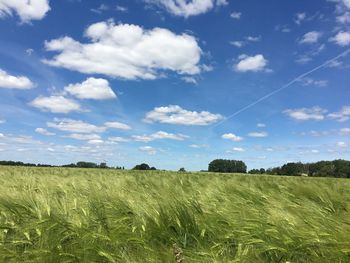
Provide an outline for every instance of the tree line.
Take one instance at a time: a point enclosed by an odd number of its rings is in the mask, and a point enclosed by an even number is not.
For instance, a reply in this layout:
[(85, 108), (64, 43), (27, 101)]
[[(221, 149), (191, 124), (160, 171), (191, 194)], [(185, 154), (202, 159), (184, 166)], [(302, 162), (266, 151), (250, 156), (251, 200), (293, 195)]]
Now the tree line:
[(19, 161), (0, 161), (0, 165), (7, 166), (17, 166), (36, 167), (60, 167), (79, 168), (86, 168), (105, 169), (118, 169), (123, 170), (126, 168), (117, 166), (115, 167), (110, 167), (105, 163), (104, 163), (96, 164), (98, 163), (80, 161), (80, 162), (63, 165), (54, 165), (42, 164), (26, 163)]
[(339, 159), (332, 161), (322, 161), (311, 163), (291, 162), (279, 167), (271, 168), (266, 170), (266, 173), (272, 175), (300, 176), (321, 177), (350, 178), (350, 161)]
[[(271, 175), (292, 176), (300, 176), (323, 177), (350, 178), (350, 161), (344, 160), (338, 159), (340, 160), (328, 161), (321, 161), (313, 163), (290, 162), (279, 167), (271, 168), (265, 170), (264, 168), (258, 169), (253, 169), (248, 172), (250, 174), (267, 174)], [(217, 159), (209, 163), (208, 170), (210, 172), (233, 173), (247, 173), (247, 168), (246, 164), (242, 161), (236, 160), (229, 160)]]

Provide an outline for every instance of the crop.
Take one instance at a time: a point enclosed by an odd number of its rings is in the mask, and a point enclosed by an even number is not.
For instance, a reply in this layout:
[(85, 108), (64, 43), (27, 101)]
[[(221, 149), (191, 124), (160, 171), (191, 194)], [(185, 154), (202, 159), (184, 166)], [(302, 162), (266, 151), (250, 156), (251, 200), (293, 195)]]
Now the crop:
[(263, 176), (238, 174), (184, 173), (152, 171), (128, 171), (93, 169), (47, 168), (0, 167), (0, 262), (50, 263), (55, 262), (221, 262), (350, 262), (350, 181), (346, 179)]

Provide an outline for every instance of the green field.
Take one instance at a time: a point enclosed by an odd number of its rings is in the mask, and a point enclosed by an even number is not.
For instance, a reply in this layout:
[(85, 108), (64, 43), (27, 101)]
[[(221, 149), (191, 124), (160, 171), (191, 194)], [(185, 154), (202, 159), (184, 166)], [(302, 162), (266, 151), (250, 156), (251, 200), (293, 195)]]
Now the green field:
[(342, 179), (262, 176), (230, 174), (123, 171), (94, 169), (44, 168), (22, 168), (0, 167), (0, 262), (29, 262), (182, 262), (299, 262), (350, 262), (350, 180)]

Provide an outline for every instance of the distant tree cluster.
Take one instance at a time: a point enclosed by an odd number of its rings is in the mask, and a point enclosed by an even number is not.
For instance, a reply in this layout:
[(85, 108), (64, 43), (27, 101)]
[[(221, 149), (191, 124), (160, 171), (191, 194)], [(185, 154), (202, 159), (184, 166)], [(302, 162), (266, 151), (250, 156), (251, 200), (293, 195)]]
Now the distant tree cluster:
[[(298, 176), (323, 177), (349, 178), (350, 178), (350, 161), (344, 160), (335, 160), (333, 161), (321, 161), (313, 163), (303, 163), (299, 162), (295, 163), (288, 163), (280, 167), (278, 167), (267, 169), (266, 173), (272, 175)], [(255, 173), (253, 170), (249, 172)]]
[(56, 167), (56, 166), (44, 164), (40, 164), (26, 163), (18, 161), (0, 161), (0, 165), (7, 166), (18, 166), (35, 167)]
[(216, 159), (211, 162), (208, 167), (208, 171), (211, 172), (231, 173), (245, 173), (247, 172), (247, 168), (246, 164), (242, 161), (236, 160), (232, 160)]
[(248, 172), (250, 174), (266, 174), (266, 170), (263, 168), (259, 169), (253, 169)]
[(156, 170), (156, 169), (155, 167), (151, 167), (147, 164), (146, 163), (142, 163), (142, 164), (137, 165), (132, 169), (135, 170)]
[(91, 162), (86, 162), (80, 161), (82, 162), (73, 163), (65, 165), (57, 166), (45, 164), (41, 164), (25, 163), (18, 161), (0, 161), (0, 165), (7, 166), (17, 166), (36, 167), (60, 167), (79, 168), (90, 168), (109, 169), (118, 169), (123, 170), (126, 168), (117, 166), (118, 167), (109, 167), (105, 162), (98, 164)]

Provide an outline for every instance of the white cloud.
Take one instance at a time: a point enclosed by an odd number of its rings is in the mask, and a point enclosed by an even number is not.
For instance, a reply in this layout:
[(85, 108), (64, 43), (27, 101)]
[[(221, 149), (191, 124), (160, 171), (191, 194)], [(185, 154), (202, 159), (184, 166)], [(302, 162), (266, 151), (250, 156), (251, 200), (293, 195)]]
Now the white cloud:
[(227, 133), (229, 134), (223, 134), (222, 137), (224, 139), (230, 140), (235, 142), (239, 142), (243, 140), (243, 138), (232, 133)]
[(350, 135), (350, 128), (341, 128), (339, 132), (341, 135)]
[(45, 46), (48, 51), (55, 51), (60, 53), (51, 58), (43, 61), (52, 66), (61, 67), (77, 71), (88, 74), (103, 74), (108, 76), (126, 79), (155, 79), (162, 73), (158, 71), (173, 71), (179, 74), (192, 75), (199, 74), (201, 71), (200, 61), (202, 52), (195, 38), (185, 33), (178, 35), (166, 29), (160, 28), (155, 28), (151, 30), (146, 30), (139, 26), (128, 24), (116, 24), (111, 21), (106, 22), (101, 22), (90, 25), (85, 32), (85, 36), (91, 41), (87, 43), (81, 43), (69, 37), (63, 37), (46, 42)]
[(60, 96), (53, 96), (47, 97), (39, 96), (31, 102), (30, 103), (31, 106), (38, 108), (44, 111), (48, 111), (54, 113), (66, 113), (64, 114), (74, 111), (82, 111), (80, 104), (73, 100), (65, 98), (66, 97)]
[(129, 139), (121, 137), (110, 137), (109, 136), (108, 141), (116, 143), (125, 142), (131, 141)]
[(145, 147), (140, 147), (139, 150), (143, 152), (146, 152), (148, 154), (153, 155), (157, 153), (157, 149), (154, 148), (150, 146), (143, 146)]
[(267, 137), (268, 135), (268, 133), (266, 132), (252, 132), (248, 134), (249, 137), (260, 138)]
[(262, 54), (260, 54), (253, 56), (241, 55), (239, 56), (240, 62), (239, 60), (238, 64), (234, 65), (234, 69), (239, 72), (247, 72), (249, 71), (256, 72), (265, 70), (268, 63), (268, 62), (264, 57)]
[(295, 19), (294, 20), (296, 24), (300, 25), (306, 18), (306, 13), (298, 13), (295, 15)]
[(232, 12), (230, 15), (231, 18), (239, 20), (240, 19), (242, 14), (240, 13), (242, 12)]
[(67, 118), (61, 119), (55, 118), (53, 122), (48, 122), (47, 125), (48, 127), (56, 129), (63, 131), (75, 133), (85, 133), (89, 134), (94, 133), (100, 133), (106, 131), (107, 127), (99, 127), (95, 125), (79, 120), (65, 119)]
[(93, 139), (91, 140), (90, 141), (89, 139), (88, 144), (99, 145), (104, 143), (104, 141), (100, 139)]
[(348, 144), (345, 142), (340, 141), (336, 143), (336, 146), (339, 148), (348, 148)]
[(63, 137), (68, 138), (79, 140), (89, 140), (87, 141), (94, 140), (98, 140), (102, 138), (99, 135), (95, 134), (86, 134), (76, 133), (72, 133), (74, 134), (70, 134)]
[[(0, 88), (17, 89), (30, 89), (34, 87), (34, 85), (31, 80), (24, 76), (14, 76), (10, 75), (5, 71), (1, 69), (0, 70)], [(0, 7), (1, 5), (1, 0), (0, 1)]]
[(337, 45), (342, 46), (346, 46), (350, 44), (350, 32), (346, 32), (342, 31), (337, 34), (337, 35), (330, 39), (330, 41), (335, 42)]
[(0, 119), (0, 124), (2, 124), (6, 122), (6, 120), (2, 119)]
[(340, 24), (345, 24), (350, 23), (350, 12), (346, 12), (336, 17), (337, 22), (342, 23)]
[(148, 142), (156, 140), (166, 139), (173, 140), (182, 141), (188, 138), (189, 138), (189, 136), (181, 134), (176, 134), (168, 133), (163, 131), (159, 131), (155, 133), (150, 135), (135, 135), (131, 137), (136, 141), (147, 142)]
[(53, 136), (57, 134), (48, 131), (47, 129), (43, 128), (36, 128), (35, 131), (36, 132), (43, 135), (48, 136)]
[(205, 111), (199, 112), (186, 110), (177, 105), (170, 105), (166, 107), (157, 107), (152, 110), (145, 115), (144, 121), (150, 123), (157, 122), (170, 124), (185, 125), (194, 125), (203, 126), (212, 124), (224, 118), (219, 114), (215, 114)]
[(239, 48), (243, 47), (245, 43), (242, 41), (230, 41), (230, 44)]
[(228, 0), (216, 0), (217, 7), (218, 6), (225, 6), (229, 4)]
[(235, 147), (231, 150), (238, 152), (245, 152), (245, 149), (244, 149), (240, 147)]
[(266, 124), (262, 123), (257, 123), (257, 127), (262, 128), (266, 127)]
[(257, 42), (261, 40), (261, 36), (255, 36), (257, 37), (252, 36), (248, 36), (247, 35), (246, 40), (252, 42)]
[(120, 5), (118, 5), (114, 8), (118, 11), (121, 12), (127, 12), (128, 10), (128, 8)]
[(179, 16), (187, 17), (202, 14), (208, 12), (216, 6), (224, 6), (228, 4), (228, 0), (144, 0), (150, 4), (154, 4), (162, 7), (166, 9), (170, 13), (174, 15)]
[(349, 120), (350, 118), (350, 106), (343, 106), (341, 110), (341, 111), (328, 114), (328, 117), (331, 119), (335, 120), (339, 122), (344, 122)]
[(22, 22), (30, 22), (30, 20), (40, 20), (44, 18), (46, 14), (50, 9), (48, 0), (29, 0), (31, 1), (25, 0), (0, 0), (0, 17), (11, 16), (15, 13), (19, 16)]
[(328, 111), (316, 106), (311, 108), (290, 109), (284, 111), (284, 113), (291, 118), (292, 118), (296, 120), (304, 121), (309, 120), (314, 120), (318, 121), (326, 119), (325, 118), (325, 113)]
[(196, 79), (196, 78), (188, 76), (184, 76), (186, 77), (182, 77), (181, 79), (188, 83), (192, 84), (197, 85), (198, 83)]
[(108, 6), (104, 4), (100, 4), (100, 5), (99, 7), (90, 9), (90, 11), (95, 12), (93, 13), (101, 14), (105, 11), (108, 11), (109, 10), (109, 6)]
[(210, 147), (206, 144), (193, 144), (189, 145), (189, 147), (198, 149), (202, 148), (206, 148)]
[(106, 122), (104, 125), (105, 127), (115, 129), (127, 130), (131, 130), (131, 127), (129, 125), (119, 122)]
[(320, 87), (324, 87), (328, 85), (328, 81), (326, 80), (317, 80), (310, 78), (304, 78), (299, 80), (302, 84), (304, 86), (311, 86), (309, 85)]
[(98, 78), (89, 78), (82, 82), (83, 83), (70, 84), (64, 88), (65, 91), (76, 97), (80, 99), (89, 99), (102, 100), (113, 99), (117, 97), (110, 86), (108, 81), (104, 79)]
[[(244, 41), (230, 41), (230, 44), (239, 48), (240, 48), (246, 45), (250, 42), (257, 42), (261, 40), (261, 36), (253, 37), (255, 36), (247, 36)], [(245, 58), (245, 55), (241, 55), (241, 57)]]
[(301, 44), (312, 44), (317, 43), (319, 39), (322, 35), (322, 32), (312, 31), (307, 33), (306, 33), (299, 42)]

